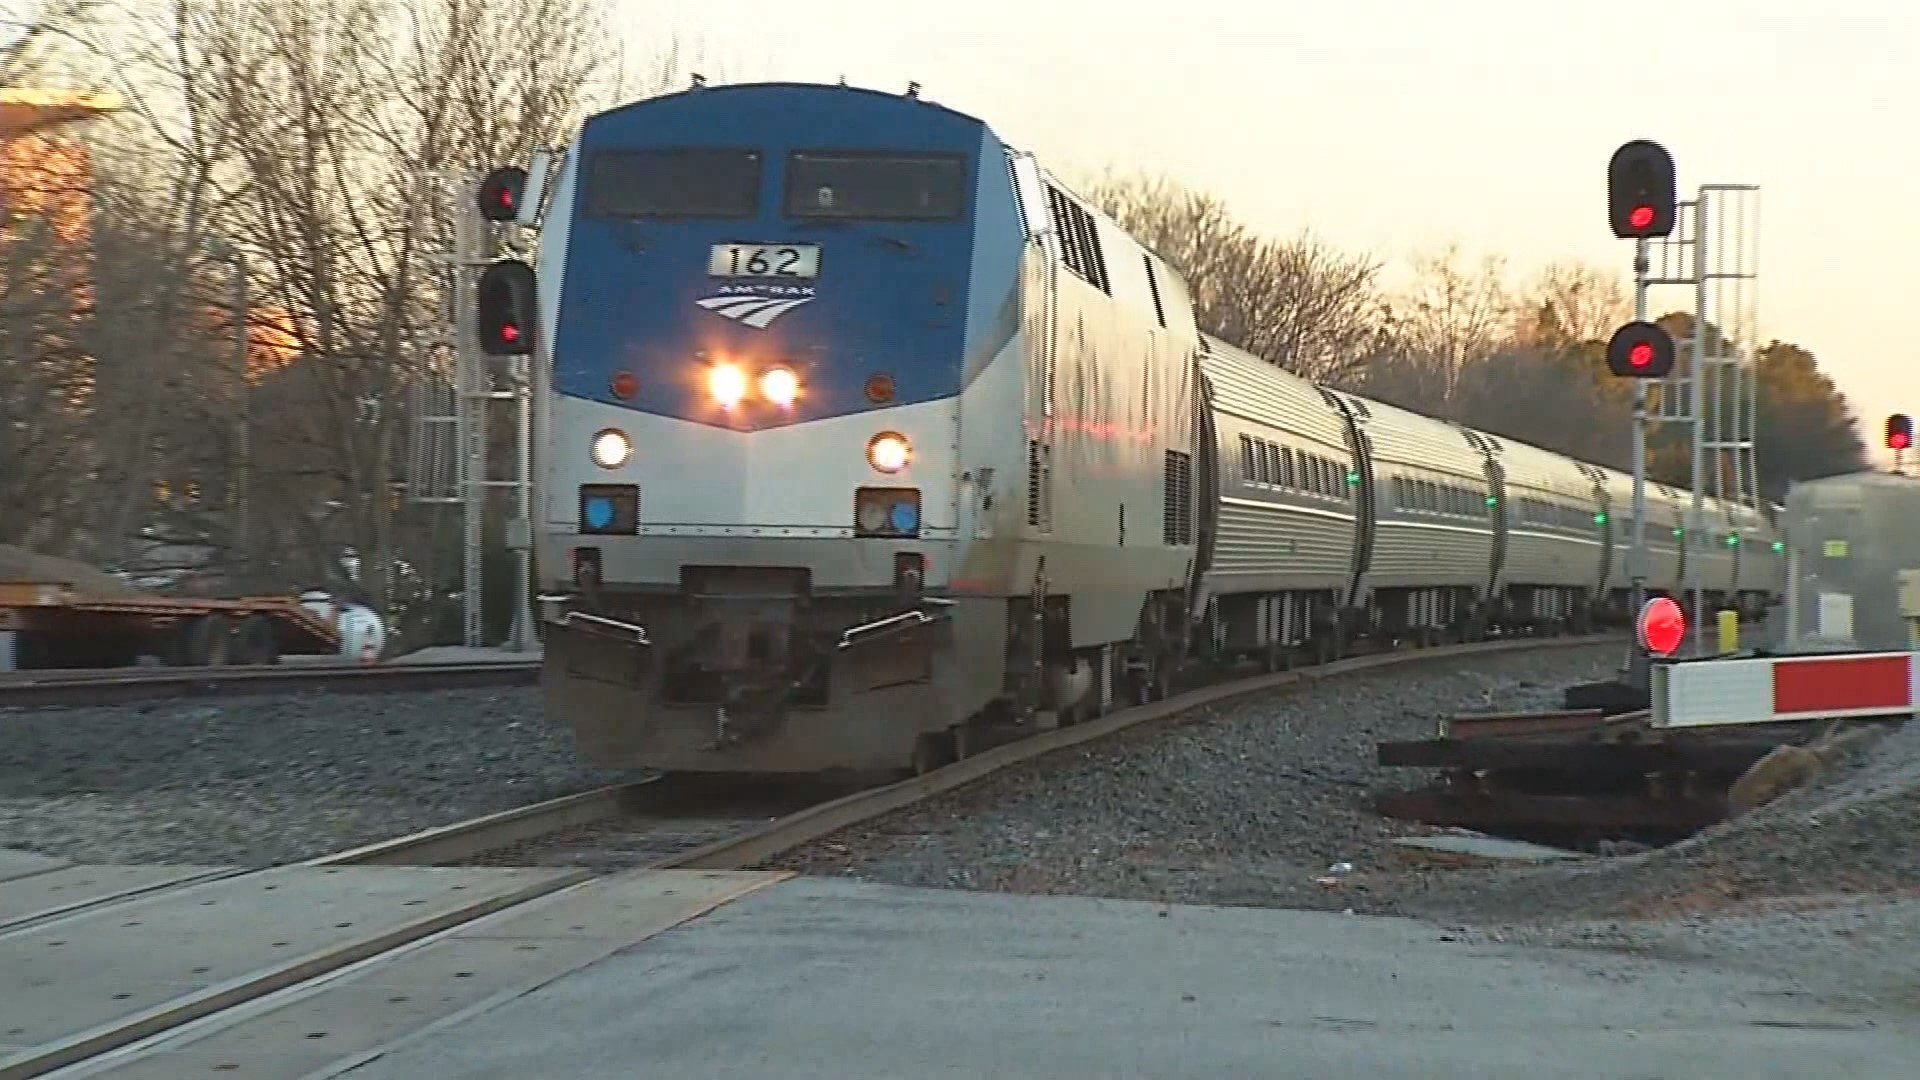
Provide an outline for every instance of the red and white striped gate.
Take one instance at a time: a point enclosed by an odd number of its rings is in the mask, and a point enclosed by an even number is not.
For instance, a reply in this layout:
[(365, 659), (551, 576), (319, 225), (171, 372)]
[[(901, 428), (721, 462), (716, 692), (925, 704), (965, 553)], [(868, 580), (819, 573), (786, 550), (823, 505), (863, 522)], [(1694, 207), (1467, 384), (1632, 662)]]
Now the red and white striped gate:
[(1910, 716), (1920, 709), (1915, 677), (1915, 652), (1884, 652), (1697, 661), (1655, 665), (1652, 672), (1652, 722), (1654, 727), (1690, 727), (1849, 717)]

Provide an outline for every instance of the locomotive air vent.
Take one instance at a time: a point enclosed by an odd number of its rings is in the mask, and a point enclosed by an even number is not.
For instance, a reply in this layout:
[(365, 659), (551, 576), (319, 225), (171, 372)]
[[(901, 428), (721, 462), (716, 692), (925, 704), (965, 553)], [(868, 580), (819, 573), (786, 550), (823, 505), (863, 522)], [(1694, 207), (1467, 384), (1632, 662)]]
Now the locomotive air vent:
[(1163, 529), (1163, 544), (1167, 546), (1185, 546), (1194, 543), (1193, 510), (1193, 472), (1191, 455), (1169, 449), (1165, 454)]
[(1028, 448), (1027, 505), (1027, 520), (1029, 525), (1047, 532), (1050, 526), (1050, 508), (1048, 504), (1048, 478), (1050, 448), (1037, 441), (1029, 441)]

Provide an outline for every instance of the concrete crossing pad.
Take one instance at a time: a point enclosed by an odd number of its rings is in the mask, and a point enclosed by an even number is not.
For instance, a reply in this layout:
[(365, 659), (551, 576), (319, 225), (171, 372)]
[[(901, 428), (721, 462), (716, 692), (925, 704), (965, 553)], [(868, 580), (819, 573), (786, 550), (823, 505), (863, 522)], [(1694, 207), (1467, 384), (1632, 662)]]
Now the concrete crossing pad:
[[(25, 1077), (134, 1041), (584, 879), (581, 872), (549, 869), (339, 868), (285, 867), (193, 883), (0, 930), (0, 1080)], [(44, 874), (5, 884), (26, 886)]]
[(43, 920), (86, 907), (197, 880), (238, 873), (232, 868), (184, 866), (153, 866), (73, 865), (55, 864), (60, 868), (0, 881), (0, 934), (9, 932), (23, 924)]
[(33, 852), (0, 847), (0, 882), (48, 871), (69, 865), (67, 861)]
[(680, 871), (643, 871), (592, 881), (461, 927), (318, 984), (266, 998), (98, 1063), (79, 1075), (131, 1080), (245, 1076), (253, 1080), (291, 1080), (346, 1071), (409, 1039), (483, 1012), (739, 897), (790, 876), (784, 873)]

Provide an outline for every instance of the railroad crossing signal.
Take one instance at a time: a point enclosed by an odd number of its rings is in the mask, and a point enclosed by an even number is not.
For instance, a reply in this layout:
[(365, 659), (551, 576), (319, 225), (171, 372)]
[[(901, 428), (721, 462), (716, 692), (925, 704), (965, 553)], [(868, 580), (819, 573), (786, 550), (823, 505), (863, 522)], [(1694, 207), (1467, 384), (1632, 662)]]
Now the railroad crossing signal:
[(528, 355), (534, 352), (534, 335), (538, 317), (535, 274), (532, 268), (522, 260), (508, 259), (489, 264), (483, 272), (478, 284), (478, 327), (481, 346), (485, 354), (498, 356)]
[(1906, 450), (1913, 445), (1913, 425), (1911, 417), (1906, 414), (1892, 414), (1887, 417), (1885, 428), (1885, 443), (1888, 448), (1898, 451)]
[(1672, 156), (1660, 144), (1647, 140), (1635, 140), (1620, 146), (1610, 160), (1608, 174), (1608, 193), (1611, 228), (1617, 238), (1648, 238), (1669, 236), (1673, 232), (1677, 216), (1676, 172)]
[(1685, 616), (1679, 605), (1668, 597), (1656, 597), (1645, 602), (1637, 621), (1637, 635), (1642, 648), (1656, 655), (1667, 656), (1676, 651), (1684, 641), (1686, 630)]
[(515, 166), (506, 166), (494, 170), (486, 176), (480, 187), (477, 199), (479, 211), (487, 220), (498, 222), (514, 221), (518, 215), (528, 179), (527, 170)]
[(1610, 339), (1607, 349), (1607, 363), (1610, 371), (1614, 376), (1632, 378), (1667, 378), (1675, 363), (1676, 346), (1669, 332), (1659, 324), (1645, 321), (1635, 321), (1620, 327)]

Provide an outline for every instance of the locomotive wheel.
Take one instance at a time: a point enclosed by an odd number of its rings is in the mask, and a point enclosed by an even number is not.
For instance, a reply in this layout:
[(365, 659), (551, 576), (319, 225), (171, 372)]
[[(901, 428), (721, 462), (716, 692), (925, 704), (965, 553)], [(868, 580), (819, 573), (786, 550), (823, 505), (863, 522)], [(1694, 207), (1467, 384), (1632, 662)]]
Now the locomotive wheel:
[(1145, 659), (1146, 669), (1129, 671), (1127, 680), (1128, 696), (1134, 705), (1146, 705), (1163, 699), (1168, 696), (1171, 679), (1167, 672), (1167, 667), (1156, 658), (1150, 656)]
[(911, 765), (914, 775), (923, 775), (957, 761), (958, 744), (954, 732), (929, 732), (918, 735), (913, 752)]
[(1173, 665), (1162, 658), (1156, 658), (1148, 673), (1149, 691), (1152, 701), (1161, 701), (1173, 696)]
[(1344, 634), (1338, 626), (1328, 625), (1320, 628), (1314, 639), (1316, 664), (1328, 664), (1340, 659), (1345, 655)]

